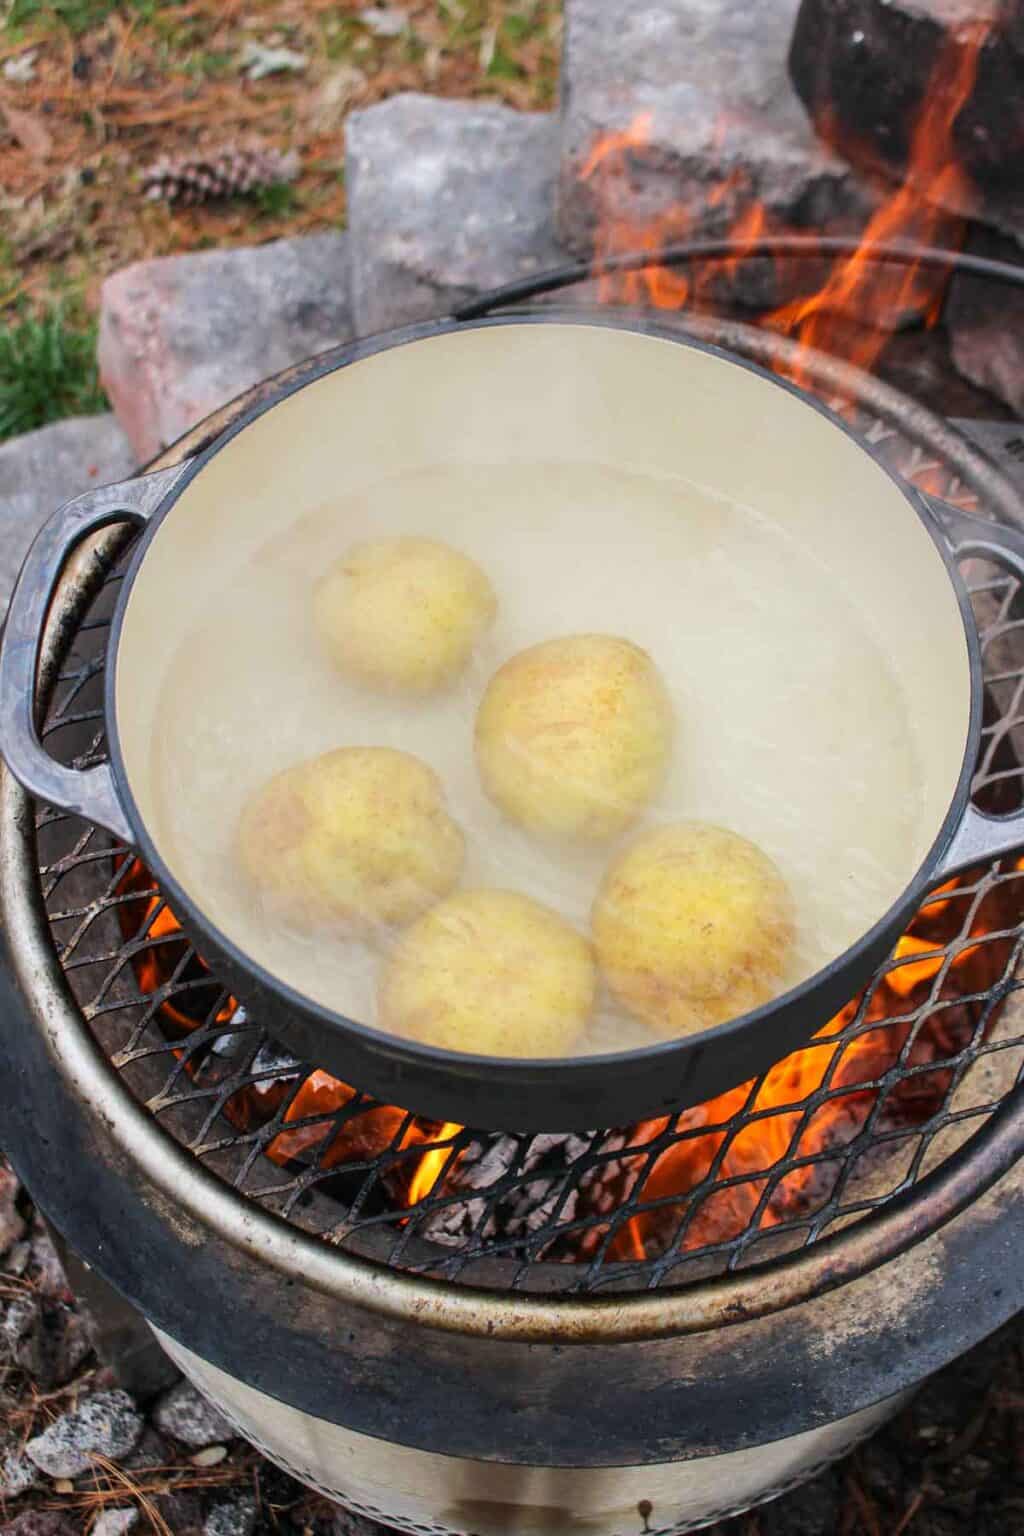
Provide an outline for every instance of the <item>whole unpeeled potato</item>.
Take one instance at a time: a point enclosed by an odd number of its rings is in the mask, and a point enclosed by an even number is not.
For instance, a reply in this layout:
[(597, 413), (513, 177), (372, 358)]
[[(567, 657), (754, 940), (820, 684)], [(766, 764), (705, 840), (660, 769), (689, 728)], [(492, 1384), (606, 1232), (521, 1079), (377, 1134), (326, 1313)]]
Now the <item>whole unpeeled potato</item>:
[(569, 1053), (586, 1024), (595, 996), (595, 972), (589, 945), (561, 916), (523, 895), (502, 890), (480, 889), (457, 893), (427, 912), (400, 937), (385, 967), (379, 990), (379, 1026), (447, 1050), (507, 1057), (556, 1057)]
[(476, 718), (475, 745), (479, 771), (486, 794), (513, 820), (535, 833), (579, 841), (604, 841), (618, 834), (638, 816), (661, 785), (671, 748), (673, 721), (668, 695), (650, 655), (626, 639), (608, 635), (586, 634), (549, 640), (521, 652), (504, 664), (490, 681)]
[(248, 799), (240, 818), (238, 844), (243, 864), (269, 907), (293, 924), (310, 930), (327, 926), (353, 932), (409, 921), (455, 887), (464, 859), (464, 835), (446, 811), (441, 783), (431, 768), (407, 753), (387, 748), (341, 748), (296, 765), (279, 774)]
[(793, 905), (788, 887), (773, 862), (751, 841), (720, 827), (688, 821), (643, 835), (611, 863), (592, 908), (592, 929), (598, 962), (611, 991), (627, 1009), (665, 1037), (688, 1034), (719, 1024), (769, 1000), (779, 992), (794, 937)]
[(425, 538), (404, 536), (378, 539), (354, 547), (328, 571), (314, 592), (314, 615), (318, 629), (337, 668), (354, 680), (377, 688), (414, 695), (430, 694), (453, 681), (464, 668), (476, 643), (495, 618), (497, 601), (487, 576), (472, 560), (442, 543)]

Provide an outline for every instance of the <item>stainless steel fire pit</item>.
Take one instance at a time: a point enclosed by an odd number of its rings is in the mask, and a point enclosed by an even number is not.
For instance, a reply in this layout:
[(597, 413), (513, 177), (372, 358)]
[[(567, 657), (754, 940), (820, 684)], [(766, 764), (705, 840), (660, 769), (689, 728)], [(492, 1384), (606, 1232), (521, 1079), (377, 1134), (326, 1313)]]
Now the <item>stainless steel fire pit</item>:
[[(408, 1531), (488, 1536), (567, 1531), (662, 1536), (693, 1529), (774, 1495), (848, 1449), (898, 1408), (915, 1385), (1013, 1314), (1024, 1300), (1020, 1255), (1024, 1176), (1014, 1161), (1024, 1144), (1024, 1015), (1017, 987), (1024, 928), (1024, 874), (1013, 862), (977, 869), (937, 897), (901, 949), (817, 1046), (818, 1065), (780, 1069), (733, 1100), (646, 1126), (545, 1138), (431, 1124), (337, 1087), (280, 1050), (196, 958), (142, 867), (103, 831), (34, 806), (4, 770), (0, 775), (0, 918), (4, 924), (1, 1029), (12, 1072), (4, 1141), (36, 1200), (75, 1247), (152, 1320), (168, 1350), (250, 1439), (299, 1477), (364, 1513)], [(63, 760), (101, 761), (100, 660), (126, 535), (104, 531), (76, 556), (55, 598), (37, 695), (46, 739)], [(858, 398), (857, 428), (928, 492), (991, 516), (1020, 517), (1015, 490), (963, 437), (890, 391), (822, 360), (817, 385)], [(965, 572), (985, 635), (989, 717), (974, 795), (989, 812), (1017, 808), (1024, 798), (1017, 737), (1024, 675), (1017, 582), (974, 561)], [(762, 359), (783, 343), (721, 322), (693, 322), (709, 340)], [(210, 426), (174, 451), (194, 453)]]

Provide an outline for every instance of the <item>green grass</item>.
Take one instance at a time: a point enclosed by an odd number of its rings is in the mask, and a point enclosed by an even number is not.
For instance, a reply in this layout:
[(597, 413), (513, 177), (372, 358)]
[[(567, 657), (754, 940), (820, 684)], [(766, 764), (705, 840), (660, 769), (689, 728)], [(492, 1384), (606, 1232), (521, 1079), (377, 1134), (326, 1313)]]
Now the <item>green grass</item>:
[(95, 353), (96, 323), (79, 323), (57, 302), (40, 319), (25, 315), (0, 329), (0, 440), (29, 431), (66, 416), (96, 413), (107, 408), (107, 400), (99, 383)]
[(300, 205), (300, 199), (296, 189), (291, 183), (278, 182), (254, 188), (250, 196), (262, 215), (273, 218), (284, 217), (295, 211)]
[(227, 51), (206, 51), (187, 56), (181, 67), (184, 74), (206, 79), (223, 79), (231, 75), (237, 67), (236, 56)]
[[(151, 18), (155, 10), (154, 0), (114, 0), (7, 0), (6, 6), (0, 1), (0, 24), (12, 31), (32, 25), (61, 23), (77, 36), (102, 24), (112, 12), (118, 9), (127, 9), (147, 19)], [(171, 5), (181, 0), (168, 0)]]

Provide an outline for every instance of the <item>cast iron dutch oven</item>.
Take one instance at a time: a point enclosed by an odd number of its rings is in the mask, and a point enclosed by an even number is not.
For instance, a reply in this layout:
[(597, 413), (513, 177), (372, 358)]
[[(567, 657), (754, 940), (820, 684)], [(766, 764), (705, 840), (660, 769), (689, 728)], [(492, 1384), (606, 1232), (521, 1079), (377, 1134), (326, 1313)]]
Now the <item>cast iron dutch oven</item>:
[[(35, 797), (97, 823), (140, 854), (195, 943), (230, 989), (291, 1049), (379, 1098), (431, 1116), (474, 1126), (532, 1131), (616, 1125), (698, 1103), (753, 1077), (807, 1041), (859, 991), (886, 956), (929, 890), (960, 869), (1024, 845), (1024, 817), (986, 818), (968, 803), (981, 726), (982, 685), (978, 638), (945, 531), (925, 498), (895, 478), (841, 422), (784, 382), (745, 362), (651, 322), (555, 312), (466, 323), (440, 322), (362, 341), (260, 403), (185, 464), (82, 496), (61, 508), (37, 535), (14, 591), (0, 655), (0, 715), (4, 755), (14, 775)], [(920, 823), (925, 829), (896, 899), (840, 955), (774, 1001), (715, 1028), (641, 1049), (572, 1059), (500, 1059), (441, 1050), (383, 1033), (323, 1006), (276, 976), (215, 920), (155, 826), (153, 756), (162, 659), (173, 654), (188, 594), (199, 585), (214, 601), (219, 583), (230, 583), (261, 505), (313, 506), (338, 475), (373, 477), (450, 461), (501, 462), (510, 455), (627, 465), (701, 480), (786, 522), (831, 568), (857, 574), (880, 639), (907, 694), (921, 746)], [(121, 519), (142, 530), (117, 602), (106, 669), (106, 719), (110, 763), (78, 771), (51, 760), (40, 743), (33, 704), (37, 656), (50, 597), (71, 551), (88, 533)], [(1024, 578), (1024, 536), (956, 513), (953, 531), (960, 550), (993, 558)], [(194, 793), (187, 757), (180, 768), (182, 815)]]

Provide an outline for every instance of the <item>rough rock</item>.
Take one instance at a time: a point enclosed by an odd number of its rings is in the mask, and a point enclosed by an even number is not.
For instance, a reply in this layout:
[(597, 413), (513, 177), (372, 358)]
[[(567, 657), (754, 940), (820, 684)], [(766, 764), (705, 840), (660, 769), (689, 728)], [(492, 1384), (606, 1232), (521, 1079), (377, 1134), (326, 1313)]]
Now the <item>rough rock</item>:
[(181, 1381), (161, 1397), (153, 1412), (153, 1418), (158, 1429), (189, 1446), (200, 1448), (235, 1437), (234, 1429), (218, 1410), (189, 1382)]
[(564, 261), (553, 232), (553, 208), (558, 152), (558, 125), (552, 116), (520, 113), (496, 104), (442, 100), (410, 92), (351, 114), (346, 125), (346, 169), (351, 261), (353, 319), (359, 335), (443, 315), (458, 304), (492, 288)]
[(1020, 494), (1024, 499), (1024, 429), (1019, 422), (1002, 422), (980, 421), (976, 419), (954, 419), (952, 424), (978, 445), (1007, 477), (1015, 483)]
[(139, 1471), (171, 1464), (175, 1458), (175, 1453), (168, 1441), (148, 1424), (140, 1439), (132, 1452), (121, 1459), (126, 1470)]
[(255, 1499), (251, 1496), (247, 1495), (229, 1502), (221, 1503), (214, 1506), (207, 1515), (203, 1528), (204, 1536), (250, 1536), (255, 1526), (257, 1508)]
[(25, 1291), (8, 1302), (0, 1315), (0, 1352), (6, 1360), (28, 1374), (36, 1385), (45, 1391), (68, 1382), (91, 1351), (91, 1343), (81, 1317), (68, 1306), (43, 1300), (36, 1291)]
[(329, 233), (273, 242), (264, 246), (175, 256), (134, 264), (114, 274), (103, 284), (99, 341), (100, 371), (106, 391), (140, 461), (146, 461), (203, 418), (268, 375), (351, 338), (347, 267), (347, 236)]
[(28, 1266), (31, 1255), (31, 1245), (28, 1241), (22, 1240), (14, 1244), (7, 1253), (3, 1262), (3, 1268), (6, 1273), (18, 1277), (23, 1276)]
[(945, 326), (940, 325), (931, 329), (905, 332), (892, 338), (875, 366), (878, 376), (937, 414), (947, 416), (978, 416), (998, 421), (1011, 414), (993, 395), (968, 381), (954, 364), (951, 351), (951, 339)]
[(6, 1255), (13, 1245), (19, 1241), (25, 1232), (25, 1223), (17, 1208), (16, 1203), (20, 1188), (19, 1181), (12, 1171), (4, 1167), (0, 1167), (0, 1255)]
[(188, 1458), (193, 1466), (203, 1468), (210, 1468), (218, 1465), (228, 1457), (228, 1447), (222, 1444), (216, 1444), (196, 1452)]
[[(976, 386), (989, 390), (1013, 409), (1018, 418), (1024, 419), (1024, 286), (1018, 287), (960, 272), (951, 283), (943, 318), (951, 338), (953, 359), (959, 371)], [(978, 230), (968, 245), (970, 250), (985, 256), (1024, 264), (1024, 251), (1013, 242)]]
[(93, 1394), (84, 1400), (78, 1408), (62, 1415), (41, 1434), (28, 1442), (25, 1452), (33, 1463), (50, 1476), (58, 1478), (74, 1478), (91, 1467), (95, 1454), (115, 1460), (129, 1453), (138, 1441), (143, 1428), (143, 1420), (126, 1392), (115, 1390)]
[(47, 1330), (49, 1353), (50, 1377), (55, 1385), (62, 1385), (71, 1380), (75, 1373), (92, 1352), (92, 1342), (84, 1319), (76, 1312), (64, 1305), (44, 1309), (44, 1320)]
[(132, 474), (136, 461), (126, 437), (112, 415), (67, 419), (0, 444), (0, 618), (6, 611), (9, 594), (28, 547), (42, 523), (67, 500), (91, 488), (123, 479)]
[(30, 1257), (33, 1270), (35, 1287), (43, 1296), (66, 1300), (71, 1296), (62, 1264), (50, 1236), (37, 1218), (32, 1240)]
[[(760, 200), (777, 226), (841, 231), (860, 227), (874, 200), (850, 166), (818, 141), (786, 74), (786, 54), (798, 0), (776, 0), (759, 6), (747, 0), (637, 0), (627, 7), (607, 5), (606, 0), (568, 0), (566, 11), (561, 160), (558, 200), (558, 229), (564, 243), (586, 257), (594, 251), (597, 226), (614, 216), (633, 230), (654, 230), (659, 243), (724, 232), (754, 199)], [(584, 177), (596, 141), (608, 134), (627, 135), (632, 147), (615, 151)], [(770, 266), (758, 262), (757, 283), (740, 295), (751, 302), (777, 299)], [(640, 242), (626, 233), (620, 237), (628, 247)]]
[[(828, 137), (849, 160), (904, 178), (913, 131), (927, 102), (952, 95), (950, 83), (936, 90), (936, 69), (945, 70), (956, 57), (954, 39), (973, 22), (992, 27), (978, 58), (976, 84), (953, 125), (952, 140), (956, 161), (970, 173), (967, 180), (944, 179), (940, 188), (930, 176), (929, 194), (955, 211), (975, 213), (1005, 232), (1024, 236), (1024, 184), (1019, 173), (1024, 149), (1024, 7), (995, 0), (802, 0), (788, 60), (792, 79), (812, 118), (827, 123)], [(933, 139), (938, 125), (928, 125)]]
[(35, 1487), (41, 1482), (41, 1476), (38, 1469), (15, 1447), (0, 1453), (0, 1498), (5, 1499), (15, 1498)]
[(0, 1536), (80, 1536), (75, 1528), (64, 1516), (57, 1512), (36, 1510), (29, 1510), (0, 1528)]
[(46, 1349), (41, 1305), (38, 1297), (31, 1291), (16, 1296), (4, 1306), (0, 1315), (0, 1351), (5, 1359), (40, 1382), (46, 1377)]
[(201, 1536), (203, 1520), (202, 1506), (198, 1495), (190, 1490), (183, 1489), (174, 1492), (153, 1496), (153, 1502), (158, 1514), (168, 1528), (178, 1536)]
[(92, 1528), (92, 1536), (126, 1536), (126, 1533), (136, 1528), (139, 1520), (138, 1510), (133, 1507), (119, 1507), (105, 1510), (99, 1517)]

